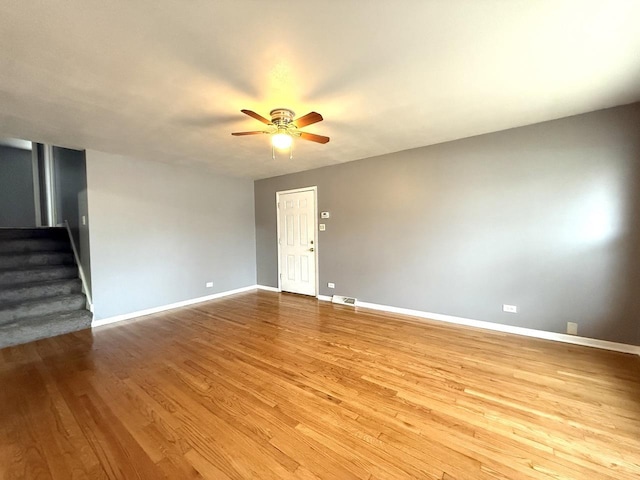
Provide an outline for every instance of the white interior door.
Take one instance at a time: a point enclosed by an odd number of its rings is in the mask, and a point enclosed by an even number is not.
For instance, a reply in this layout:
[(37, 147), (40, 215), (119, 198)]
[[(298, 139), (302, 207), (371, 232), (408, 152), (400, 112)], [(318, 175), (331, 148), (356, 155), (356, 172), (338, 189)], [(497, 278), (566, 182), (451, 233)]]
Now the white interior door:
[(280, 287), (282, 291), (316, 296), (316, 253), (317, 248), (315, 236), (316, 224), (315, 189), (298, 191), (277, 193), (279, 225), (278, 231), (279, 247)]

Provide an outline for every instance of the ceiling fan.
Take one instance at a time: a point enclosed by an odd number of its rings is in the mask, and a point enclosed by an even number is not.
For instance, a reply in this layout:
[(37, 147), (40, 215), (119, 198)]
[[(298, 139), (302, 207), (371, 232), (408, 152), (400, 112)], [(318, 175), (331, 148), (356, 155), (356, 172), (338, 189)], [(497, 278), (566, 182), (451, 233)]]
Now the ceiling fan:
[(265, 134), (271, 135), (271, 143), (274, 148), (283, 149), (291, 148), (293, 137), (298, 137), (302, 139), (318, 143), (325, 144), (331, 139), (325, 136), (300, 131), (300, 128), (322, 121), (324, 117), (316, 112), (311, 112), (303, 116), (296, 119), (295, 114), (292, 110), (283, 108), (278, 108), (270, 111), (271, 121), (253, 111), (244, 109), (241, 112), (267, 125), (269, 129), (258, 131), (235, 132), (231, 135), (238, 136)]

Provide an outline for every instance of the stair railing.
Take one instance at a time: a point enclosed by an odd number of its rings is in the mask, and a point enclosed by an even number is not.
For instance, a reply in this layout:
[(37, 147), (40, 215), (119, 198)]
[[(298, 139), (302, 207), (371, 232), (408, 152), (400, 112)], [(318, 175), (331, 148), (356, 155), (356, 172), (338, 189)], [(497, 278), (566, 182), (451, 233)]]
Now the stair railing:
[(66, 219), (64, 223), (66, 228), (71, 244), (75, 260), (78, 267), (79, 273), (83, 288), (87, 301), (89, 311), (93, 312), (93, 304), (91, 295), (81, 261), (78, 252), (69, 224)]

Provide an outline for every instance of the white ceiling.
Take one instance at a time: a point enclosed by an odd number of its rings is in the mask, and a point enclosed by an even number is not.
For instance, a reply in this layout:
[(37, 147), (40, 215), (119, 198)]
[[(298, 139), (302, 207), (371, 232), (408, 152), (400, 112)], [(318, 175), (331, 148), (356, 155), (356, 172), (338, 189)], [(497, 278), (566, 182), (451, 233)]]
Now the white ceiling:
[[(51, 0), (43, 1), (3, 0), (0, 20), (0, 134), (75, 148), (88, 148), (168, 162), (206, 165), (220, 173), (260, 178), (422, 146), (632, 102), (640, 100), (640, 0), (410, 0), (394, 2), (386, 0), (293, 1), (209, 0)], [(327, 146), (297, 140), (293, 160), (272, 158), (267, 136), (231, 137), (231, 131), (257, 130), (263, 125), (238, 111), (247, 107), (265, 116), (273, 107), (289, 107), (301, 115), (313, 110), (322, 113), (326, 121), (304, 129), (332, 137)]]

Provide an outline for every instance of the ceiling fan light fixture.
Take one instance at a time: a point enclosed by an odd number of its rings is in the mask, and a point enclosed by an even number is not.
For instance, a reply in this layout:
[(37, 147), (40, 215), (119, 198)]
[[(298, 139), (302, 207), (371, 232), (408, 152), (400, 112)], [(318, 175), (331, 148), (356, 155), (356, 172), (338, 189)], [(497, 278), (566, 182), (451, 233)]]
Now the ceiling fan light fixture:
[(271, 139), (273, 145), (276, 149), (283, 150), (290, 148), (292, 144), (293, 139), (291, 135), (287, 133), (280, 132), (273, 135)]
[(325, 136), (304, 132), (299, 129), (317, 123), (323, 120), (323, 116), (316, 112), (311, 112), (298, 118), (295, 117), (295, 113), (291, 110), (283, 108), (279, 108), (270, 111), (271, 121), (257, 113), (253, 111), (244, 109), (241, 112), (267, 125), (266, 130), (237, 132), (233, 132), (232, 135), (239, 136), (266, 134), (271, 135), (272, 153), (272, 159), (276, 158), (275, 150), (289, 150), (289, 158), (293, 159), (293, 137), (299, 138), (303, 140), (324, 144), (328, 143), (330, 138)]

